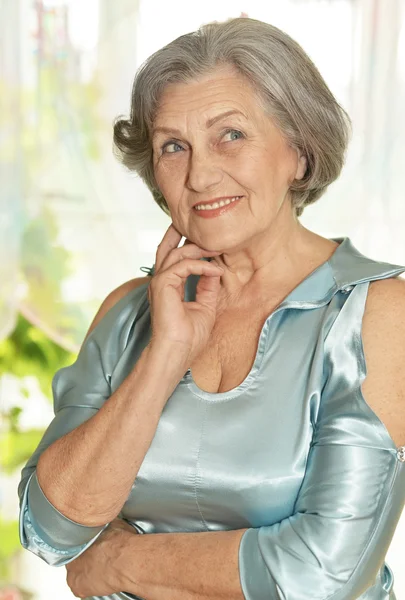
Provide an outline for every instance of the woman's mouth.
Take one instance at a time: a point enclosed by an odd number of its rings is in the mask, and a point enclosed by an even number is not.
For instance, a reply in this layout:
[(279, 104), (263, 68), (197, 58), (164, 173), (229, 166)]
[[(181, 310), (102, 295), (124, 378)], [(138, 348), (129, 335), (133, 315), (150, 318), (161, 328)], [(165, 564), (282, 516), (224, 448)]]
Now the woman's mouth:
[(227, 200), (211, 203), (213, 204), (205, 205), (203, 204), (194, 206), (193, 209), (198, 215), (204, 218), (212, 218), (220, 215), (225, 212), (227, 212), (233, 208), (237, 205), (239, 205), (240, 201), (244, 196), (236, 196)]

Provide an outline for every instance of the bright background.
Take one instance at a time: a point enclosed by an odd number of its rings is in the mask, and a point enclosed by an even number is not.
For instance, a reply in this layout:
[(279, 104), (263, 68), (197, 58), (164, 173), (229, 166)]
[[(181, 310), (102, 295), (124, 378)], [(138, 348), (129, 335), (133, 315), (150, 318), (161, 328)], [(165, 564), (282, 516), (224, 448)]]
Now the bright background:
[[(301, 221), (305, 226), (326, 237), (349, 236), (356, 247), (371, 258), (405, 265), (405, 200), (403, 186), (405, 131), (405, 0), (205, 0), (201, 3), (181, 0), (0, 0), (0, 503), (0, 589), (7, 582), (15, 586), (0, 593), (0, 600), (36, 599), (40, 600), (73, 599), (65, 581), (65, 568), (53, 568), (19, 546), (17, 525), (18, 511), (17, 487), (21, 470), (53, 416), (49, 384), (56, 370), (72, 361), (103, 298), (120, 283), (143, 274), (139, 267), (154, 264), (156, 248), (171, 221), (157, 206), (143, 182), (119, 165), (112, 155), (112, 121), (119, 114), (128, 114), (131, 88), (135, 71), (147, 56), (179, 35), (196, 29), (203, 23), (243, 15), (266, 21), (282, 28), (300, 43), (318, 67), (338, 101), (347, 109), (353, 121), (354, 132), (343, 174), (318, 203), (305, 209)], [(402, 558), (405, 539), (405, 521), (402, 517), (386, 559), (395, 574), (397, 600), (405, 599), (405, 576)]]

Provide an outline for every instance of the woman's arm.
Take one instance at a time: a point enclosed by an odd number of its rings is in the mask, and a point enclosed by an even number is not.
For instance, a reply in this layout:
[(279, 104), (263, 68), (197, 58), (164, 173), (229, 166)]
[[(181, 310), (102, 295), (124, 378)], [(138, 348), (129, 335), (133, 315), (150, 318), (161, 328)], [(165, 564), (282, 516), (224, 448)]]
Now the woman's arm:
[[(304, 479), (296, 501), (293, 515), (274, 525), (248, 530), (242, 537), (239, 552), (239, 564), (241, 581), (246, 600), (258, 600), (262, 598), (299, 600), (355, 600), (375, 583), (385, 589), (390, 583), (377, 578), (403, 509), (405, 498), (405, 463), (396, 447), (405, 444), (405, 379), (403, 375), (405, 360), (405, 283), (402, 279), (359, 284), (354, 288), (331, 328), (325, 343), (325, 378)], [(366, 370), (362, 344), (368, 361)], [(368, 307), (362, 318), (366, 298)], [(364, 379), (367, 385), (360, 389)]]
[(121, 591), (129, 592), (138, 598), (150, 600), (213, 600), (244, 600), (238, 569), (238, 550), (241, 536), (247, 529), (238, 530), (189, 533), (171, 533), (147, 535), (135, 535), (127, 531), (116, 531), (114, 535), (103, 534), (96, 543), (78, 558), (66, 565), (67, 575), (67, 582), (73, 594), (79, 597), (104, 596)]
[(121, 297), (106, 300), (95, 319), (76, 360), (71, 366), (58, 370), (52, 382), (55, 417), (48, 427), (39, 445), (23, 469), (18, 490), (20, 502), (20, 538), (22, 545), (53, 565), (64, 564), (84, 551), (119, 513), (129, 493), (137, 472), (154, 434), (161, 410), (177, 381), (173, 374), (175, 366), (174, 361), (167, 361), (165, 352), (171, 352), (171, 348), (159, 348), (165, 359), (147, 350), (138, 349), (139, 362), (113, 395), (110, 386), (111, 376), (132, 332), (146, 299), (146, 289), (143, 285), (149, 278), (143, 278), (128, 291), (128, 283), (121, 287)]
[(37, 466), (38, 483), (48, 500), (62, 513), (69, 518), (87, 526), (102, 526), (118, 515), (128, 496), (142, 462), (154, 436), (162, 410), (185, 370), (181, 365), (181, 357), (177, 354), (177, 359), (168, 361), (166, 356), (174, 356), (175, 350), (171, 347), (160, 347), (157, 353), (148, 345), (142, 353), (133, 370), (114, 393), (107, 399), (93, 417), (53, 443), (41, 454)]

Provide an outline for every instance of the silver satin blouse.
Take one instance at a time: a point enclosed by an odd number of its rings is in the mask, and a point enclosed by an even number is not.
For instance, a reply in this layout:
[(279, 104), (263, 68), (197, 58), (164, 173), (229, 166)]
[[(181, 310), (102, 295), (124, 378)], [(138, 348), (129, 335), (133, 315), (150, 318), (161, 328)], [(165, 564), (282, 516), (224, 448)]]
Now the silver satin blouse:
[[(262, 329), (253, 366), (244, 381), (234, 389), (217, 394), (200, 390), (188, 369), (165, 405), (152, 442), (120, 514), (143, 534), (246, 529), (239, 547), (240, 582), (246, 600), (395, 600), (392, 572), (384, 560), (405, 503), (405, 447), (397, 448), (385, 426), (364, 400), (360, 386), (367, 374), (360, 330), (370, 281), (398, 276), (405, 267), (373, 260), (361, 254), (346, 237), (332, 239), (339, 244), (331, 258), (306, 277), (267, 318)], [(128, 375), (152, 336), (146, 282), (119, 301), (93, 330), (83, 346), (75, 363), (56, 372), (52, 383), (55, 416), (22, 472), (19, 487), (21, 544), (50, 565), (64, 566), (85, 551), (109, 525), (90, 527), (74, 522), (59, 512), (43, 494), (36, 476), (36, 465), (41, 452), (54, 441), (92, 417)], [(185, 301), (194, 300), (198, 276), (190, 275), (185, 285)], [(113, 600), (137, 597), (123, 591), (102, 598)]]

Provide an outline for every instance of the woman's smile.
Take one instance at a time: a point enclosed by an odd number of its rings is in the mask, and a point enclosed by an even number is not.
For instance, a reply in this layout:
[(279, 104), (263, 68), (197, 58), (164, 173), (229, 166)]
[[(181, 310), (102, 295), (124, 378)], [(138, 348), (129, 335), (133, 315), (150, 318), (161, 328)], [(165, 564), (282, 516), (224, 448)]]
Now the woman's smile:
[(239, 196), (223, 201), (215, 202), (210, 205), (208, 204), (204, 205), (204, 204), (194, 206), (193, 209), (197, 214), (199, 216), (205, 218), (211, 218), (222, 215), (224, 213), (230, 211), (242, 202), (240, 201), (243, 200), (244, 196)]

